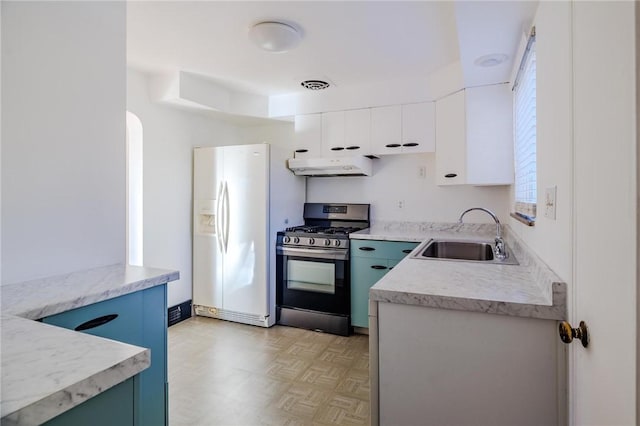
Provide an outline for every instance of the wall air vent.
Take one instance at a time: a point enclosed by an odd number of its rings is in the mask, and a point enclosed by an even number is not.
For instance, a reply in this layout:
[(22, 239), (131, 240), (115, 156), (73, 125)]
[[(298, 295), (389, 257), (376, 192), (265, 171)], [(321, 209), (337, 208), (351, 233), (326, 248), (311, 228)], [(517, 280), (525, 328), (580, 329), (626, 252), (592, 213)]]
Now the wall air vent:
[(310, 90), (322, 90), (327, 88), (331, 85), (328, 82), (320, 80), (306, 80), (302, 82), (301, 81), (301, 85), (306, 88)]

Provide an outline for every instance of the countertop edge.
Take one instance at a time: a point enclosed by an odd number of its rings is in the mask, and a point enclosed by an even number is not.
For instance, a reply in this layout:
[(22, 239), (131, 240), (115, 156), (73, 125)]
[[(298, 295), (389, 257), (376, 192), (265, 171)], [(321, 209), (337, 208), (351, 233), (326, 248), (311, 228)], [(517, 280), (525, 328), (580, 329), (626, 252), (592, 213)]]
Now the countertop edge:
[[(517, 317), (532, 318), (550, 320), (563, 320), (567, 316), (561, 306), (552, 305), (537, 305), (521, 303), (496, 301), (477, 299), (403, 292), (399, 292), (372, 288), (370, 292), (370, 300), (376, 302), (395, 303), (409, 305), (461, 311), (486, 313)], [(554, 287), (564, 285), (564, 283), (554, 283)]]
[[(177, 280), (180, 276), (179, 271), (117, 264), (36, 280), (8, 285), (0, 287), (2, 295), (2, 313), (35, 320), (132, 293)], [(54, 287), (58, 286), (62, 289), (70, 284), (92, 279), (104, 280), (108, 277), (113, 280), (94, 289), (90, 289), (78, 296), (74, 293), (72, 298), (50, 301), (46, 304), (36, 304), (28, 302), (21, 297), (19, 293), (29, 289), (36, 291), (41, 287)], [(110, 277), (110, 274), (116, 274), (121, 272), (122, 276)], [(133, 277), (128, 277), (129, 272)]]

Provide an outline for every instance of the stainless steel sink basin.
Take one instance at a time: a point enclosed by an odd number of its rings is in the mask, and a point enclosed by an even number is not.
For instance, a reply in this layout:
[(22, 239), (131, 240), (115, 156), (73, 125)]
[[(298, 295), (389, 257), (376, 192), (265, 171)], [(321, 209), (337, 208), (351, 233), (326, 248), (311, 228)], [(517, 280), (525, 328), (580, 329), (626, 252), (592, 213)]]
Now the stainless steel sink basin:
[(445, 260), (468, 261), (486, 263), (516, 265), (519, 264), (508, 248), (507, 250), (508, 257), (504, 260), (500, 260), (494, 257), (494, 245), (490, 242), (480, 241), (447, 240), (433, 239), (428, 241), (418, 248), (412, 258), (419, 259), (432, 259)]

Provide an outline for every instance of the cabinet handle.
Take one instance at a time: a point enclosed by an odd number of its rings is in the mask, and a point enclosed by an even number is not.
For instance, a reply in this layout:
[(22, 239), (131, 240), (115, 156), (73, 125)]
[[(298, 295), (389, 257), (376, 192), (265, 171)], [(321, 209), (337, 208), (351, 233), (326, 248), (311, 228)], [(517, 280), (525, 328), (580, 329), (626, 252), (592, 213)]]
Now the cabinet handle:
[(76, 331), (82, 331), (98, 327), (112, 321), (118, 317), (118, 314), (110, 314), (87, 321), (81, 324), (74, 329)]
[(371, 268), (373, 269), (380, 270), (387, 269), (387, 267), (382, 265), (372, 265)]
[(359, 247), (359, 250), (366, 251), (375, 251), (375, 248), (371, 247), (363, 246), (365, 247)]
[(387, 268), (390, 270), (391, 270), (394, 268), (392, 267)]
[(453, 178), (457, 177), (457, 174), (455, 173), (449, 173), (444, 176), (446, 178)]
[(408, 254), (412, 252), (414, 250), (412, 249), (405, 249), (403, 250), (402, 251), (402, 252)]
[(344, 147), (331, 147), (333, 148), (329, 148), (333, 151), (340, 151), (344, 149)]
[(395, 143), (391, 143), (393, 144), (389, 144), (385, 145), (385, 147), (390, 148), (396, 148), (401, 146), (402, 145)]
[(360, 149), (360, 146), (349, 146), (345, 148), (348, 150), (355, 150)]
[(406, 143), (401, 146), (405, 147), (414, 147), (419, 145), (419, 143), (413, 142), (409, 142), (411, 143)]
[(308, 149), (298, 149), (294, 151), (297, 153), (304, 153), (308, 152)]

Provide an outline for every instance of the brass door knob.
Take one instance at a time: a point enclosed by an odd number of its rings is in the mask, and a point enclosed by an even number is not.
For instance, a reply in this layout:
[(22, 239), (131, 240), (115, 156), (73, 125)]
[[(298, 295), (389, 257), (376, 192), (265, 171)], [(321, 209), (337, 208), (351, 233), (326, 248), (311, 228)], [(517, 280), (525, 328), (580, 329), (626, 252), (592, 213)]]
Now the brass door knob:
[(561, 321), (559, 324), (559, 334), (561, 339), (564, 343), (568, 344), (572, 342), (574, 338), (579, 339), (584, 347), (588, 347), (589, 341), (589, 336), (588, 329), (584, 321), (581, 321), (578, 328), (572, 328), (570, 324), (566, 321)]

